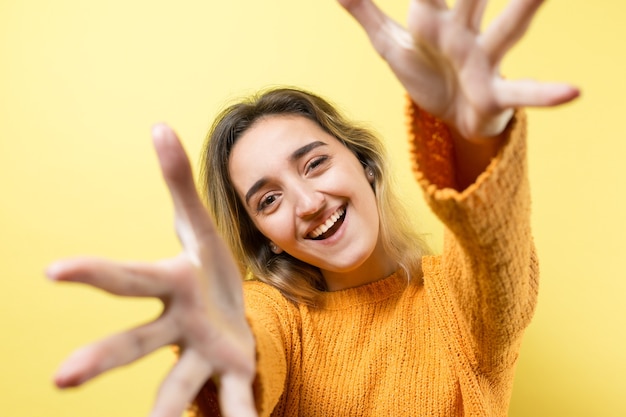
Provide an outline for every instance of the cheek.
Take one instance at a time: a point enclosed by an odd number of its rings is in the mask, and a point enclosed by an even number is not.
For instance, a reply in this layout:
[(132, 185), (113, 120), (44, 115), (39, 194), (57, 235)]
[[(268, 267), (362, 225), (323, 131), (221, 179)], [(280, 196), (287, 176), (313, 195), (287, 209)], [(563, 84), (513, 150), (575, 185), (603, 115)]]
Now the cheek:
[(269, 240), (274, 242), (280, 246), (280, 242), (285, 242), (293, 239), (293, 224), (285, 214), (278, 212), (254, 222), (258, 230)]
[(360, 194), (362, 197), (362, 203), (367, 214), (366, 215), (370, 221), (379, 221), (378, 206), (378, 202), (375, 193), (374, 186), (365, 179), (360, 189)]

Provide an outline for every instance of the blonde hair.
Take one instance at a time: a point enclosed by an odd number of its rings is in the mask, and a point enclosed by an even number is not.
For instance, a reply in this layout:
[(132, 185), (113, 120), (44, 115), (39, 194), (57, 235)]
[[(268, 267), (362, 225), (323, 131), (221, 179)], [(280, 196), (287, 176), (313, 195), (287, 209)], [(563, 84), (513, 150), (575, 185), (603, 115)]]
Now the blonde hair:
[(275, 254), (269, 249), (268, 239), (257, 230), (236, 193), (229, 174), (228, 164), (231, 151), (238, 138), (257, 121), (265, 116), (285, 114), (305, 117), (315, 122), (324, 130), (335, 137), (354, 153), (364, 166), (370, 167), (374, 174), (374, 188), (380, 220), (380, 231), (385, 251), (414, 279), (417, 274), (421, 279), (421, 257), (428, 252), (425, 243), (416, 232), (399, 199), (392, 190), (386, 162), (386, 153), (380, 140), (368, 130), (348, 121), (327, 101), (312, 93), (294, 88), (275, 88), (257, 94), (227, 108), (218, 115), (207, 137), (202, 155), (201, 176), (203, 191), (219, 232), (229, 246), (239, 264), (240, 270), (247, 278), (257, 279), (275, 287), (287, 298), (297, 303), (317, 305), (320, 292), (326, 291), (326, 284), (318, 268), (297, 259), (286, 253)]

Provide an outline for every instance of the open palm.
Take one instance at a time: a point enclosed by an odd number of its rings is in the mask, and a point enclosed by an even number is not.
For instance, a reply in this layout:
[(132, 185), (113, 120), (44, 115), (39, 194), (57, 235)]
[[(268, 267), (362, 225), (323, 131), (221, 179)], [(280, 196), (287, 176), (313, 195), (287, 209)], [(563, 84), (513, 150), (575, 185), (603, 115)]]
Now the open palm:
[(134, 329), (114, 335), (78, 350), (62, 365), (55, 378), (57, 385), (63, 387), (79, 385), (106, 371), (132, 362), (162, 346), (177, 344), (181, 350), (180, 359), (162, 384), (151, 417), (179, 417), (201, 387), (212, 376), (218, 376), (220, 383), (220, 404), (224, 417), (255, 416), (252, 383), (255, 373), (255, 352), (253, 336), (244, 315), (241, 275), (227, 246), (217, 234), (214, 225), (197, 194), (189, 161), (173, 131), (165, 126), (156, 126), (153, 133), (162, 171), (171, 193), (176, 213), (176, 229), (184, 251), (177, 257), (153, 263), (122, 263), (90, 258), (71, 259), (55, 263), (47, 271), (49, 277), (57, 281), (84, 283), (120, 296), (153, 297), (160, 299), (164, 305), (163, 313), (154, 321)]
[(385, 59), (412, 99), (428, 112), (440, 118), (456, 129), (461, 135), (468, 139), (495, 136), (503, 130), (516, 107), (535, 106), (554, 106), (571, 100), (578, 95), (578, 90), (570, 85), (559, 83), (544, 83), (528, 80), (506, 80), (501, 77), (499, 66), (506, 53), (523, 35), (543, 0), (512, 0), (505, 9), (483, 33), (480, 29), (486, 0), (458, 0), (453, 8), (449, 8), (444, 0), (412, 0), (409, 12), (407, 30), (386, 15), (370, 0), (339, 0), (340, 4), (347, 9), (364, 28), (377, 52)]

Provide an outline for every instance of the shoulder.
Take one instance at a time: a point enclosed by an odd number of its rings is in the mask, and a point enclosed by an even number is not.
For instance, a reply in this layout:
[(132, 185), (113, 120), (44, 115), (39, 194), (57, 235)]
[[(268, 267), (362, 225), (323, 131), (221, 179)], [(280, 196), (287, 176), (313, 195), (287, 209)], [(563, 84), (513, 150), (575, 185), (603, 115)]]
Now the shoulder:
[(243, 289), (244, 295), (246, 299), (251, 298), (266, 298), (270, 301), (279, 302), (287, 302), (287, 299), (282, 295), (280, 291), (271, 285), (257, 280), (248, 280), (243, 282)]
[(282, 321), (287, 320), (298, 314), (298, 308), (296, 304), (287, 298), (276, 288), (266, 283), (255, 280), (245, 281), (243, 285), (243, 291), (246, 310), (249, 316), (274, 316)]

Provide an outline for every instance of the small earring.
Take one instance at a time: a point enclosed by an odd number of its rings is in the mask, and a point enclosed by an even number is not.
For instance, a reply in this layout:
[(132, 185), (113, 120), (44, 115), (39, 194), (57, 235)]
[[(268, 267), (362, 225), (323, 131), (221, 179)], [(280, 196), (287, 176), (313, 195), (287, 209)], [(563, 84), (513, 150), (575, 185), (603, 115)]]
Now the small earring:
[(279, 254), (283, 251), (273, 242), (270, 242), (269, 245), (271, 251), (275, 254)]
[(368, 167), (367, 171), (367, 175), (370, 177), (374, 177), (374, 173), (372, 168), (370, 167)]

